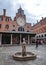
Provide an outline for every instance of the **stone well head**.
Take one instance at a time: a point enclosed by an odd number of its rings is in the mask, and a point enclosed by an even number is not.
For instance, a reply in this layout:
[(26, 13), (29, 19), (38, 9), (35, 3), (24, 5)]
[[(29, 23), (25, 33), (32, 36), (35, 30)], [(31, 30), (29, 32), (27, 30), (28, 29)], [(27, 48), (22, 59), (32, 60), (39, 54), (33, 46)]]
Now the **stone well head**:
[(25, 38), (23, 38), (22, 49), (22, 51), (20, 52), (18, 52), (13, 55), (13, 59), (16, 60), (24, 61), (27, 60), (32, 60), (36, 59), (36, 55), (34, 53), (30, 52), (26, 52), (26, 45)]

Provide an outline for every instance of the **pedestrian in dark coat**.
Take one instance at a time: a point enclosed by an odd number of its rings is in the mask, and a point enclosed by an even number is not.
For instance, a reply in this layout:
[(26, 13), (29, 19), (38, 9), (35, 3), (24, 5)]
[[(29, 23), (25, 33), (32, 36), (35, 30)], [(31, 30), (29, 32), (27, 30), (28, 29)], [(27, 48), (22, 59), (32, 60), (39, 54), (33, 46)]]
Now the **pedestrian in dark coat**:
[(38, 48), (38, 45), (39, 43), (37, 39), (36, 44), (36, 48)]

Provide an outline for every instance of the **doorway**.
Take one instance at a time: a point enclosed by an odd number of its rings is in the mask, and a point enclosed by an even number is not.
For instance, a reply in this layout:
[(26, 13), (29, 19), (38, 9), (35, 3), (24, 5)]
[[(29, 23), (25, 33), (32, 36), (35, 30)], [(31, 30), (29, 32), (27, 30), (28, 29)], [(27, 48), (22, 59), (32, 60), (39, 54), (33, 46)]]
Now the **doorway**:
[(7, 33), (6, 34), (2, 34), (2, 44), (10, 44), (11, 40), (11, 35)]

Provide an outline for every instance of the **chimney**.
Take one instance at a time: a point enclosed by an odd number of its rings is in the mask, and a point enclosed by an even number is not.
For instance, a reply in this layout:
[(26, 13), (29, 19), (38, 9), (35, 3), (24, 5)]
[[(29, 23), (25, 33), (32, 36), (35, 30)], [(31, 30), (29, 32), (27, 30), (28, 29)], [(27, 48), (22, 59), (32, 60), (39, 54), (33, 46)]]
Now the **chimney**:
[(3, 9), (3, 15), (5, 18), (6, 14), (6, 9)]
[(43, 16), (42, 19), (43, 21)]
[(38, 19), (37, 22), (38, 24)]
[(34, 23), (33, 24), (34, 26)]

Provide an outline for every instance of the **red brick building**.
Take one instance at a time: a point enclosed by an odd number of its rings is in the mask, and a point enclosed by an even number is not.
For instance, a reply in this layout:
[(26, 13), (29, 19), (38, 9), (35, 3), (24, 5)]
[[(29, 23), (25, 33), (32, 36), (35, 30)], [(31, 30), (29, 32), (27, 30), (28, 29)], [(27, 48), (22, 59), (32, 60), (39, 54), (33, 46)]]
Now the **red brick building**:
[(12, 20), (12, 18), (6, 15), (6, 9), (3, 9), (3, 15), (0, 15), (0, 45), (5, 44), (12, 44), (10, 45), (15, 44), (21, 44), (23, 40), (23, 38), (25, 38), (28, 45), (31, 41), (31, 38), (35, 36), (35, 33), (32, 33), (31, 30), (31, 24), (30, 23), (26, 23), (26, 15), (24, 14), (24, 10), (22, 10), (21, 6), (18, 10), (18, 13), (17, 11), (15, 18), (14, 16), (14, 20)]
[[(6, 15), (6, 9), (3, 9), (3, 15), (0, 15), (0, 45), (7, 44), (11, 44), (9, 45), (16, 44), (21, 44), (23, 40), (24, 37), (25, 39), (27, 44), (33, 43), (31, 42), (34, 41), (34, 35), (36, 40), (38, 38), (41, 40), (41, 36), (44, 36), (42, 38), (43, 38), (45, 42), (46, 38), (46, 18), (43, 18), (42, 16), (42, 21), (41, 19), (39, 23), (38, 20), (36, 24), (32, 26), (31, 23), (27, 23), (26, 20), (26, 14), (25, 16), (24, 11), (21, 7), (18, 9), (18, 13), (17, 11), (16, 15), (12, 21), (12, 18)], [(40, 38), (39, 36), (40, 34)], [(36, 36), (35, 37), (35, 35), (36, 35)]]
[(40, 43), (42, 40), (45, 44), (46, 42), (46, 16), (45, 18), (41, 17), (43, 18), (38, 22), (38, 20), (36, 24), (32, 26), (31, 31), (32, 29), (32, 32), (36, 33), (36, 39), (38, 39)]
[(32, 32), (34, 32), (38, 34), (38, 33), (42, 33), (46, 32), (46, 16), (44, 19), (42, 16), (42, 20), (38, 21), (40, 22), (36, 21), (38, 22), (32, 26)]

